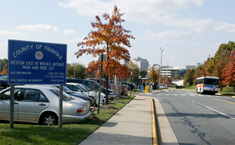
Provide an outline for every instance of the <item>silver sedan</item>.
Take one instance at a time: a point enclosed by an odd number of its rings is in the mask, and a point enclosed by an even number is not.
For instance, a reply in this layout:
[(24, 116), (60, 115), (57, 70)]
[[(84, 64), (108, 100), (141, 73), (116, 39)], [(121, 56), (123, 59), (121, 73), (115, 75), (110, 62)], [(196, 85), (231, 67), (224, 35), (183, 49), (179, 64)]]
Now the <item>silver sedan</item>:
[[(44, 86), (38, 85), (28, 85), (26, 86), (15, 86), (14, 95), (15, 100), (14, 103), (14, 121), (36, 123), (46, 125), (54, 125), (58, 124), (59, 108), (59, 90), (53, 87)], [(74, 99), (67, 94), (63, 92), (63, 112), (62, 119), (63, 123), (76, 123), (85, 120), (89, 117), (91, 113), (89, 109), (90, 107), (90, 102), (86, 101), (82, 99)], [(9, 120), (10, 112), (10, 87), (0, 92), (0, 120)]]

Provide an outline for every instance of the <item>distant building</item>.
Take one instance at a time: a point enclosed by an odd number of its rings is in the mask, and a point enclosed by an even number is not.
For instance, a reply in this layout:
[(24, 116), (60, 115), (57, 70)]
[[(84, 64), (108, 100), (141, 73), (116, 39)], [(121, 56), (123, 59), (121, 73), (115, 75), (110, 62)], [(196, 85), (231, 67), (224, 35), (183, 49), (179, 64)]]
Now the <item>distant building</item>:
[(164, 67), (166, 66), (162, 67), (161, 74), (161, 76), (166, 76), (166, 75), (171, 78), (179, 78), (184, 76), (184, 75), (188, 69), (195, 69), (196, 67), (196, 65), (175, 65), (177, 66), (169, 67)]
[(144, 70), (148, 71), (148, 69), (149, 63), (147, 59), (144, 59), (140, 57), (135, 58), (133, 61), (132, 59), (132, 63), (136, 64), (140, 69), (140, 70)]

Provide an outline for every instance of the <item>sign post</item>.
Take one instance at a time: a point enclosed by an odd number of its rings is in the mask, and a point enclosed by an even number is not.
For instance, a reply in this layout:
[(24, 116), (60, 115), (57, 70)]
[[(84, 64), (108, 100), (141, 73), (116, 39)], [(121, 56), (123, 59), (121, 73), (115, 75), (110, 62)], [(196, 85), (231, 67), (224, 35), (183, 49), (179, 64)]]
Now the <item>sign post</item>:
[(11, 87), (11, 89), (10, 92), (11, 90), (10, 95), (10, 128), (13, 128), (14, 126), (14, 85), (9, 86)]
[[(11, 110), (10, 115), (11, 113), (10, 120), (11, 126), (13, 127), (14, 112), (14, 85), (31, 84), (66, 84), (66, 76), (67, 54), (67, 45), (63, 44), (48, 43), (42, 42), (25, 41), (15, 40), (8, 40), (8, 82), (11, 86), (11, 106)], [(59, 119), (62, 123), (62, 114)], [(60, 99), (62, 96), (60, 94)], [(62, 107), (62, 105), (59, 106)]]

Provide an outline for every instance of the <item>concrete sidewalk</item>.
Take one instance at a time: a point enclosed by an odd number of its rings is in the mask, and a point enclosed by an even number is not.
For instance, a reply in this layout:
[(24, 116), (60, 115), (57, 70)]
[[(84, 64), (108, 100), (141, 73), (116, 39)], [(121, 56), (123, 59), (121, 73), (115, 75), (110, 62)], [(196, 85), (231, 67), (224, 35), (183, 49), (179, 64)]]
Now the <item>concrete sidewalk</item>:
[(151, 108), (151, 97), (143, 96), (139, 96), (137, 95), (134, 99), (110, 119), (94, 132), (86, 139), (82, 142), (81, 143), (80, 145), (152, 145), (152, 131)]

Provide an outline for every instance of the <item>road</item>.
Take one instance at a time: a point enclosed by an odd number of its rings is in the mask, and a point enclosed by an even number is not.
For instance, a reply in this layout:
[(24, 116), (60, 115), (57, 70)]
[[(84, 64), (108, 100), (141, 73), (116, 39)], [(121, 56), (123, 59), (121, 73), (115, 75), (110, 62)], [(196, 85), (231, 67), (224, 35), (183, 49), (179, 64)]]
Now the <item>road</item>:
[(152, 97), (156, 97), (160, 102), (170, 123), (173, 130), (178, 140), (181, 145), (190, 145), (194, 144), (207, 145), (235, 145), (235, 98), (228, 97), (224, 96), (217, 96), (201, 94), (196, 94), (194, 91), (176, 90), (174, 91), (166, 92), (162, 92), (158, 94), (153, 94)]

